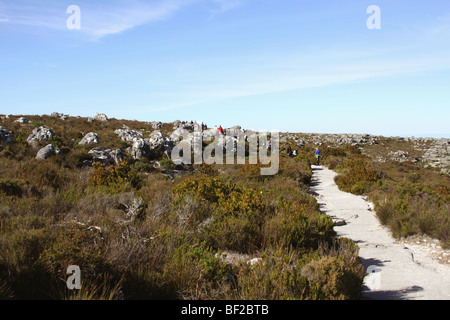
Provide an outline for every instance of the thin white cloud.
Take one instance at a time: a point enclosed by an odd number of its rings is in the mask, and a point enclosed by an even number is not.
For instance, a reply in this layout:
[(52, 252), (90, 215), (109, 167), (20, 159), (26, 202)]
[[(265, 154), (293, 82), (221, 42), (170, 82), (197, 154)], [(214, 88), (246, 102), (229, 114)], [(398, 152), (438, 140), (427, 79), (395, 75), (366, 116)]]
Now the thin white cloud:
[[(438, 52), (413, 58), (407, 58), (401, 55), (395, 58), (371, 56), (366, 52), (355, 52), (351, 54), (347, 52), (342, 56), (347, 56), (346, 60), (336, 59), (332, 53), (325, 54), (317, 53), (316, 57), (298, 55), (278, 57), (284, 62), (278, 63), (273, 57), (259, 63), (265, 67), (259, 68), (255, 64), (236, 69), (224, 68), (219, 66), (229, 66), (229, 64), (213, 60), (206, 62), (197, 61), (184, 70), (182, 74), (176, 75), (180, 83), (174, 85), (177, 89), (177, 100), (185, 101), (158, 108), (152, 111), (168, 110), (188, 107), (202, 103), (211, 103), (217, 101), (242, 97), (276, 93), (309, 88), (355, 83), (372, 79), (416, 75), (427, 72), (450, 69), (450, 57)], [(185, 78), (191, 79), (190, 84), (186, 84)], [(166, 99), (170, 100), (171, 93), (169, 91)], [(245, 61), (241, 61), (241, 65), (245, 65)], [(305, 61), (303, 64), (298, 61)]]
[[(120, 0), (108, 2), (98, 2), (77, 0), (77, 5), (80, 9), (81, 17), (81, 28), (79, 32), (86, 35), (90, 38), (96, 40), (109, 35), (119, 34), (136, 27), (154, 22), (163, 21), (170, 18), (176, 13), (184, 8), (188, 7), (201, 2), (207, 2), (215, 7), (210, 11), (211, 15), (210, 18), (218, 14), (223, 13), (238, 7), (242, 4), (241, 0), (162, 0), (149, 2), (141, 0), (130, 1)], [(67, 30), (66, 21), (70, 15), (66, 11), (67, 8), (59, 3), (51, 2), (20, 0), (13, 2), (0, 2), (0, 23), (9, 23), (9, 24), (52, 29), (62, 31)]]
[[(191, 5), (195, 0), (163, 0), (150, 3), (142, 1), (116, 1), (113, 3), (99, 3), (78, 1), (78, 6), (80, 7), (81, 27), (79, 31), (93, 39), (98, 39), (108, 35), (118, 34), (138, 26), (157, 21), (162, 21), (171, 17), (172, 15), (186, 6)], [(67, 30), (66, 21), (70, 15), (66, 12), (66, 8), (59, 4), (55, 3), (45, 4), (38, 2), (31, 4), (26, 1), (19, 1), (12, 3), (0, 3), (0, 23), (7, 23), (35, 27), (42, 27), (57, 30)]]
[(217, 15), (231, 10), (238, 7), (242, 5), (242, 2), (239, 0), (212, 0), (214, 4), (216, 4), (215, 8), (211, 10), (211, 14), (210, 18), (212, 18)]
[(150, 4), (138, 2), (131, 5), (127, 2), (120, 7), (116, 7), (111, 9), (107, 8), (99, 8), (94, 11), (86, 13), (83, 19), (84, 27), (80, 30), (95, 38), (100, 38), (109, 35), (121, 33), (132, 28), (156, 21), (162, 21), (171, 17), (176, 12), (182, 9), (184, 6), (189, 4), (189, 1), (182, 2), (180, 1), (160, 1), (162, 2)]

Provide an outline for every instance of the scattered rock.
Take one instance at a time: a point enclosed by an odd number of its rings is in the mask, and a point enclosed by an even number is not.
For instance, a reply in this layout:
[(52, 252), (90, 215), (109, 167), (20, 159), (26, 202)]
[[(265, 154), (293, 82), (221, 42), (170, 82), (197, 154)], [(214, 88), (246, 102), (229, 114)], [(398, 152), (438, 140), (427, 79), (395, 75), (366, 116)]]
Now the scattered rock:
[(150, 123), (153, 129), (159, 129), (163, 127), (163, 123), (162, 122), (154, 121)]
[(70, 117), (67, 115), (62, 113), (54, 112), (50, 115), (53, 117), (54, 117), (58, 118), (62, 120), (66, 120)]
[(89, 154), (91, 154), (93, 159), (93, 162), (100, 162), (105, 164), (109, 164), (111, 159), (109, 152), (100, 148), (94, 148), (89, 151)]
[(37, 160), (44, 160), (49, 158), (55, 155), (60, 154), (60, 149), (56, 148), (54, 145), (50, 144), (48, 144), (48, 145), (40, 149), (37, 154), (36, 157)]
[(140, 159), (143, 157), (148, 157), (150, 153), (149, 148), (146, 142), (143, 138), (134, 138), (130, 153), (135, 160)]
[(128, 205), (124, 204), (126, 206), (127, 210), (127, 218), (129, 218), (131, 222), (135, 220), (138, 216), (142, 214), (145, 208), (143, 199), (141, 198), (133, 198), (133, 200)]
[(263, 260), (260, 258), (253, 258), (252, 256), (235, 252), (223, 252), (220, 256), (216, 253), (216, 257), (221, 258), (222, 261), (229, 265), (234, 265), (236, 266), (243, 262), (247, 263), (253, 266), (256, 264), (261, 262)]
[(160, 130), (155, 130), (151, 133), (149, 138), (144, 138), (144, 133), (141, 131), (131, 130), (129, 127), (125, 126), (121, 129), (116, 129), (114, 132), (119, 135), (122, 140), (133, 143), (131, 147), (127, 149), (127, 152), (131, 154), (134, 159), (140, 159), (143, 157), (149, 157), (151, 153), (151, 150), (156, 150), (160, 151), (165, 152), (172, 149), (176, 142), (173, 139), (164, 137)]
[(151, 133), (150, 138), (144, 140), (146, 141), (146, 142), (152, 150), (157, 150), (165, 152), (170, 150), (175, 146), (175, 142), (167, 138), (162, 135), (161, 131), (157, 130), (156, 130)]
[(430, 166), (440, 168), (442, 172), (450, 174), (450, 169), (449, 171), (450, 163), (450, 139), (446, 139), (442, 138), (443, 139), (435, 139), (431, 147), (427, 150), (423, 156), (423, 160), (429, 163)]
[(338, 220), (334, 220), (334, 226), (342, 226), (347, 225), (347, 222), (343, 219), (336, 219)]
[(123, 128), (124, 129), (117, 129), (114, 131), (123, 141), (132, 142), (135, 140), (133, 139), (142, 138), (143, 138), (143, 132), (134, 130), (132, 130), (128, 127), (124, 125)]
[(29, 123), (30, 121), (24, 117), (19, 117), (21, 118), (16, 119), (14, 122), (18, 123), (23, 124)]
[(432, 258), (439, 262), (443, 264), (450, 265), (450, 259), (447, 258), (450, 256), (450, 249), (445, 249), (441, 247), (439, 239), (434, 239), (426, 235), (414, 235), (406, 238), (402, 238), (400, 241), (402, 244), (411, 246), (416, 245), (423, 249), (430, 254)]
[(94, 120), (99, 121), (108, 121), (108, 117), (103, 113), (96, 113), (95, 117), (94, 115)]
[(50, 129), (44, 126), (39, 126), (41, 127), (36, 127), (28, 137), (27, 139), (27, 143), (34, 146), (37, 146), (37, 141), (47, 141), (51, 138), (53, 137), (53, 131)]
[(13, 140), (13, 132), (9, 131), (5, 129), (0, 126), (0, 141), (6, 142), (7, 143), (11, 143)]
[(111, 150), (109, 149), (105, 150), (101, 148), (94, 148), (89, 151), (89, 154), (93, 155), (92, 156), (93, 160), (91, 161), (85, 161), (84, 164), (86, 166), (91, 166), (93, 162), (100, 162), (107, 165), (110, 164), (114, 164), (116, 165), (122, 162), (123, 158), (123, 152), (121, 149)]
[(83, 138), (79, 143), (80, 145), (84, 145), (95, 144), (99, 143), (98, 134), (96, 133), (91, 132), (87, 134), (83, 137)]
[[(114, 164), (117, 165), (123, 161), (123, 151), (121, 149), (117, 149), (109, 152), (110, 158), (112, 161), (113, 159)], [(106, 150), (107, 153), (110, 150)]]

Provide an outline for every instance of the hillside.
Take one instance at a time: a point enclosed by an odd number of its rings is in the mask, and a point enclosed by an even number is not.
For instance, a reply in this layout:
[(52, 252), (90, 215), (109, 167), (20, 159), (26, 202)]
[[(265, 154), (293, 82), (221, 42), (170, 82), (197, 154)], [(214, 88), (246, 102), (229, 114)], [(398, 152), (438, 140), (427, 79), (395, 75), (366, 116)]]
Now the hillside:
[[(262, 164), (192, 164), (174, 163), (168, 156), (179, 142), (181, 132), (188, 132), (184, 139), (196, 139), (194, 132), (202, 126), (187, 120), (168, 123), (110, 119), (101, 113), (89, 118), (54, 113), (50, 115), (2, 116), (0, 122), (0, 298), (13, 299), (162, 299), (360, 299), (365, 272), (358, 254), (358, 245), (336, 234), (333, 219), (322, 213), (310, 187), (315, 146), (319, 145), (324, 156), (323, 164), (339, 172), (336, 182), (341, 190), (367, 196), (373, 201), (380, 221), (391, 229), (394, 236), (399, 238), (427, 235), (439, 240), (444, 248), (450, 246), (449, 169), (449, 139), (382, 137), (367, 135), (337, 135), (290, 133), (281, 134), (279, 170), (274, 176), (261, 176)], [(68, 290), (65, 283), (67, 268), (76, 264), (82, 271), (82, 290)], [(225, 131), (243, 132), (247, 137), (256, 134), (236, 126)], [(210, 138), (216, 130), (214, 124), (201, 134)], [(299, 153), (294, 158), (286, 153), (287, 147)], [(207, 139), (201, 143), (203, 150), (211, 142)]]

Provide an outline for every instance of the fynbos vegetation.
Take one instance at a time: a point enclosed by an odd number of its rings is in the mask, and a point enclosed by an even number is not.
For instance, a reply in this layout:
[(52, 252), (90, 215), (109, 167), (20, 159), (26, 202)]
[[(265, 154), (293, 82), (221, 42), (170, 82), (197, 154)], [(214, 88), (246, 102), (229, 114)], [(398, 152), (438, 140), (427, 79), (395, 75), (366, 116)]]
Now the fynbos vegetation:
[[(149, 123), (111, 119), (96, 122), (92, 119), (69, 117), (64, 119), (47, 116), (26, 116), (29, 122), (17, 123), (14, 117), (3, 120), (2, 127), (11, 139), (1, 141), (0, 170), (0, 297), (6, 299), (319, 299), (356, 299), (360, 296), (364, 274), (356, 244), (336, 236), (331, 218), (321, 213), (314, 197), (307, 192), (312, 172), (306, 152), (294, 158), (281, 154), (279, 173), (273, 176), (261, 176), (261, 164), (231, 165), (191, 165), (175, 164), (170, 161), (166, 149), (172, 143), (167, 138), (174, 128), (172, 124)], [(81, 271), (81, 289), (69, 290), (66, 285), (67, 267), (78, 265)], [(36, 152), (50, 143), (59, 151), (37, 160)], [(52, 137), (38, 136), (30, 144), (26, 140), (35, 128), (42, 128), (40, 132), (52, 132)]]

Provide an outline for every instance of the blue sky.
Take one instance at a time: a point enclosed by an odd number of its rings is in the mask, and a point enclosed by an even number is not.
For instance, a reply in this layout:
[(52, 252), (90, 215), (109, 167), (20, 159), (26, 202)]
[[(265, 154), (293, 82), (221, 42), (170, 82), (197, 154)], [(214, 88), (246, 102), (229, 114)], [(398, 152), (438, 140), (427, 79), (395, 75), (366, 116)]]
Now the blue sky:
[[(345, 133), (366, 133), (386, 135), (450, 137), (450, 2), (446, 0), (423, 1), (345, 0), (336, 1), (268, 0), (212, 0), (96, 1), (92, 0), (48, 1), (0, 0), (0, 114), (49, 114), (55, 111), (72, 115), (89, 116), (102, 111), (110, 117), (148, 121), (196, 120), (226, 126), (240, 125), (246, 128), (302, 132)], [(369, 30), (365, 24), (370, 15), (366, 11), (371, 4), (381, 8), (381, 30)], [(80, 30), (69, 30), (66, 25), (68, 5), (80, 6)]]

